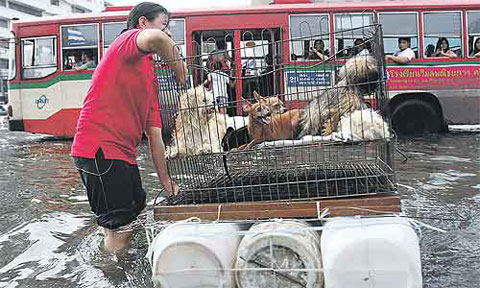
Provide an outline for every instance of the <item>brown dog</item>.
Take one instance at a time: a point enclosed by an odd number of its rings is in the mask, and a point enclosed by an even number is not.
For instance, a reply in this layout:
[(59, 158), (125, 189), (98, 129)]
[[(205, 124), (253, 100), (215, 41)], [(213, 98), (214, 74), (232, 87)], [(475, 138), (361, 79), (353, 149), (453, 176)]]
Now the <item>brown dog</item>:
[(248, 125), (247, 127), (249, 136), (251, 140), (248, 144), (242, 145), (239, 149), (241, 150), (248, 149), (259, 143), (264, 141), (279, 140), (293, 139), (296, 137), (301, 114), (301, 110), (297, 109), (292, 110), (282, 113), (274, 113), (274, 111), (278, 111), (279, 106), (284, 107), (283, 102), (277, 97), (262, 97), (257, 92), (253, 92), (254, 96), (257, 101), (256, 103), (252, 104), (247, 101), (244, 101), (244, 110), (248, 113), (249, 119)]

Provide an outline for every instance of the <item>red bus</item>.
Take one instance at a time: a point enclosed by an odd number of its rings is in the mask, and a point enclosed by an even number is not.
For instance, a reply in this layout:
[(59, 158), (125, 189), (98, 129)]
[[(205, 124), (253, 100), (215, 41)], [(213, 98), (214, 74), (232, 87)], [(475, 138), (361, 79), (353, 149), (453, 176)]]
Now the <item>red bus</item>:
[[(342, 65), (362, 35), (356, 35), (354, 28), (375, 23), (382, 24), (385, 51), (387, 55), (396, 52), (398, 38), (408, 38), (416, 57), (408, 64), (387, 63), (389, 101), (386, 110), (391, 115), (394, 127), (401, 133), (444, 131), (450, 124), (480, 124), (480, 59), (476, 49), (480, 47), (480, 1), (463, 1), (435, 2), (412, 1), (406, 2), (316, 3), (276, 4), (224, 9), (192, 10), (172, 13), (169, 26), (174, 39), (186, 57), (203, 55), (201, 65), (208, 65), (209, 58), (218, 55), (218, 51), (227, 51), (221, 57), (230, 58), (231, 63), (242, 63), (230, 67), (232, 75), (241, 76), (249, 65), (264, 67), (267, 60), (281, 64), (274, 74), (274, 80), (269, 85), (269, 94), (290, 94), (289, 103), (302, 103), (301, 93), (286, 93), (301, 90), (301, 84), (288, 80), (299, 75), (291, 75), (289, 65), (304, 65), (306, 71), (314, 66), (307, 56), (309, 49), (320, 39), (326, 52), (335, 56), (327, 60), (336, 65)], [(109, 45), (124, 27), (130, 7), (113, 7), (101, 14), (46, 18), (13, 22), (14, 47), (9, 84), (9, 99), (10, 107), (9, 126), (11, 130), (66, 136), (74, 135), (76, 121), (95, 66), (81, 71), (73, 71), (73, 65), (85, 54), (95, 63), (101, 60)], [(431, 57), (428, 52), (444, 37), (449, 43), (455, 57)], [(335, 71), (305, 74), (322, 87), (334, 84)], [(232, 92), (237, 100), (259, 87), (250, 87), (252, 83), (238, 83)], [(268, 47), (268, 51), (241, 53), (239, 48), (255, 46)], [(314, 35), (324, 35), (314, 40)], [(311, 40), (305, 40), (310, 34)]]

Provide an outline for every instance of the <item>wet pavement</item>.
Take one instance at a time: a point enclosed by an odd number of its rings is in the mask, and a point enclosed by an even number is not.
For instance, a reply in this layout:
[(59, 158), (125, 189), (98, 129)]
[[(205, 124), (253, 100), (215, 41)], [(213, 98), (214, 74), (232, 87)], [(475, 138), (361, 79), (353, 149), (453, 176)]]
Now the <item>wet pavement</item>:
[[(100, 250), (102, 234), (93, 221), (83, 187), (69, 155), (71, 141), (46, 136), (9, 132), (4, 122), (0, 126), (0, 199), (3, 206), (0, 215), (0, 287), (152, 287), (150, 267), (144, 256), (148, 248), (145, 234), (141, 231), (135, 232), (132, 250), (122, 259), (104, 255)], [(457, 134), (433, 135), (417, 138), (399, 140), (398, 146), (408, 158), (407, 162), (401, 163), (403, 157), (396, 153), (398, 182), (406, 186), (400, 187), (403, 207), (408, 215), (430, 225), (443, 229), (446, 233), (424, 229), (421, 241), (421, 250), (424, 287), (480, 287), (480, 134)], [(146, 142), (140, 149), (139, 166), (144, 185), (148, 191), (148, 200), (152, 200), (161, 187), (148, 154)]]

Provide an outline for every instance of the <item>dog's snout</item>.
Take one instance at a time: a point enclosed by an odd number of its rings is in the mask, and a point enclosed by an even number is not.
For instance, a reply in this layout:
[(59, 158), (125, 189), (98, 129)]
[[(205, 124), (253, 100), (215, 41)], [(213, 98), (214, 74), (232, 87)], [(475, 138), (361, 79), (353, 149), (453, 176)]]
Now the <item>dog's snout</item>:
[(287, 111), (287, 108), (285, 107), (281, 107), (280, 109), (281, 113), (283, 113)]

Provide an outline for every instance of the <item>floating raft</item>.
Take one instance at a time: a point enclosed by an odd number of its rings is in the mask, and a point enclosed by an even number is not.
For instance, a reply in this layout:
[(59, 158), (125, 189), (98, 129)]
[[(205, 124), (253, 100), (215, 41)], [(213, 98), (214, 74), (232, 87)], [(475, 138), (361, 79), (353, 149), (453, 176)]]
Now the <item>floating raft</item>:
[(193, 217), (197, 217), (203, 220), (255, 220), (275, 218), (315, 218), (327, 208), (330, 216), (372, 215), (377, 214), (385, 214), (401, 212), (400, 201), (400, 197), (396, 195), (381, 194), (350, 198), (310, 200), (303, 201), (299, 200), (291, 200), (251, 202), (204, 204), (175, 205), (171, 206), (165, 205), (157, 205), (154, 209), (154, 217), (156, 221), (175, 221), (184, 220)]

